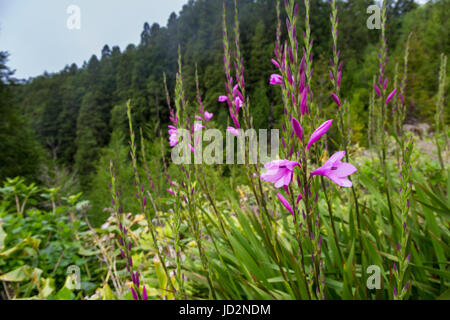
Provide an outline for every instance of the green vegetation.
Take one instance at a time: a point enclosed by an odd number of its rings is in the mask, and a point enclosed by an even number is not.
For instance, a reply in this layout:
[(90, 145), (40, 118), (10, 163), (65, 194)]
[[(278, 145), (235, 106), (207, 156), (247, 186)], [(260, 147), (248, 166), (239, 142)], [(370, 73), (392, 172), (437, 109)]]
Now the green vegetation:
[[(308, 12), (303, 1), (281, 1), (255, 0), (224, 1), (219, 0), (190, 0), (179, 14), (171, 14), (166, 27), (145, 24), (139, 46), (129, 45), (124, 51), (106, 44), (99, 58), (94, 55), (81, 67), (72, 64), (57, 74), (46, 74), (27, 81), (16, 81), (7, 66), (7, 52), (0, 53), (0, 299), (145, 299), (260, 299), (450, 299), (450, 227), (450, 185), (448, 111), (448, 72), (450, 0), (437, 0), (420, 7), (411, 0), (386, 1), (382, 32), (366, 28), (366, 9), (373, 1), (331, 1), (311, 0)], [(192, 130), (190, 120), (203, 107), (215, 115), (206, 127), (223, 130), (233, 124), (226, 104), (218, 102), (219, 95), (236, 95), (223, 89), (233, 76), (224, 77), (224, 46), (231, 74), (244, 68), (245, 82), (237, 74), (238, 92), (245, 97), (239, 120), (243, 128), (284, 128), (282, 134), (298, 158), (285, 147), (280, 156), (303, 163), (293, 187), (278, 190), (265, 181), (255, 182), (264, 169), (250, 165), (177, 166), (171, 162), (167, 131), (168, 124)], [(270, 59), (295, 44), (294, 30), (285, 20), (295, 24), (299, 45), (288, 65), (307, 72), (306, 83), (314, 94), (307, 103), (312, 115), (300, 111), (298, 102), (284, 94), (299, 87), (288, 85), (289, 72), (276, 70)], [(318, 168), (337, 150), (346, 150), (344, 161), (355, 165), (352, 188), (342, 189), (323, 177), (308, 178), (313, 168)], [(335, 121), (329, 132), (306, 154), (305, 141), (297, 142), (291, 118), (299, 119), (305, 139), (326, 119)], [(381, 268), (381, 289), (366, 288), (371, 264)], [(75, 287), (66, 271), (71, 265), (80, 267), (81, 288)], [(280, 87), (268, 84), (274, 72), (281, 73)], [(293, 197), (303, 193), (301, 201), (281, 200), (278, 191)], [(313, 42), (304, 41), (303, 31), (310, 29)], [(224, 15), (228, 39), (223, 39), (223, 9), (229, 14)], [(303, 51), (313, 56), (302, 64)], [(331, 26), (339, 30), (339, 36), (332, 37)], [(169, 120), (173, 109), (180, 121)], [(295, 2), (299, 4), (298, 17), (293, 13)], [(301, 71), (292, 77), (299, 82)]]

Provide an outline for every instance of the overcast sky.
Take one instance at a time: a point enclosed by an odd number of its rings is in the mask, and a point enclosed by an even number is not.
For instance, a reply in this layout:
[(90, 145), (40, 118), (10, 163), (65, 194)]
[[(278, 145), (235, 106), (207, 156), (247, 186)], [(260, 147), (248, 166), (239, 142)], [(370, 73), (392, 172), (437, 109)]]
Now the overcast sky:
[[(111, 46), (118, 45), (123, 51), (129, 43), (139, 43), (144, 22), (155, 23), (165, 26), (171, 12), (179, 12), (188, 0), (129, 0), (125, 1), (109, 0), (0, 0), (0, 51), (8, 51), (10, 55), (8, 66), (16, 70), (15, 77), (24, 78), (41, 74), (45, 71), (56, 72), (62, 69), (68, 64), (75, 62), (80, 66), (84, 60), (88, 60), (92, 54), (100, 55), (101, 50), (106, 43)], [(68, 30), (67, 21), (70, 16), (67, 12), (69, 5), (77, 5), (81, 12), (81, 29)]]
[[(171, 12), (179, 13), (183, 5), (188, 0), (129, 0), (125, 1), (109, 0), (0, 0), (0, 51), (6, 51), (10, 52), (9, 68), (16, 69), (15, 78), (26, 78), (39, 75), (45, 71), (50, 72), (56, 72), (74, 62), (81, 66), (84, 61), (89, 59), (92, 54), (100, 55), (101, 50), (106, 43), (110, 46), (119, 45), (123, 51), (129, 43), (139, 43), (144, 22), (156, 22), (165, 27)], [(81, 12), (81, 29), (69, 30), (66, 23), (70, 16), (66, 11), (71, 4), (79, 7)], [(426, 2), (426, 0), (419, 0), (418, 2)]]

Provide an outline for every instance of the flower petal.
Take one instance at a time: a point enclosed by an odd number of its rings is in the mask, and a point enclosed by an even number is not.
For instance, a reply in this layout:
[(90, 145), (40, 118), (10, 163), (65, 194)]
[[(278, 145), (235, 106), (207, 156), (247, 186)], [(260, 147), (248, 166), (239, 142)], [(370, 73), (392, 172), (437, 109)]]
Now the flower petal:
[(345, 151), (339, 151), (332, 155), (325, 164), (324, 167), (332, 167), (337, 162), (341, 161), (344, 157), (346, 153)]
[(326, 133), (327, 133), (331, 126), (333, 122), (333, 120), (329, 120), (325, 122), (312, 134), (307, 146), (307, 150), (308, 149), (317, 141)]
[(397, 89), (394, 89), (389, 95), (387, 99), (386, 100), (385, 104), (387, 105), (393, 98), (395, 95), (397, 91)]
[(293, 215), (294, 215), (293, 209), (292, 208), (289, 202), (284, 198), (282, 194), (278, 193), (277, 196), (278, 197), (280, 201), (287, 210)]
[(212, 119), (214, 115), (213, 113), (210, 113), (206, 111), (204, 113), (205, 120), (208, 122)]
[(352, 164), (348, 163), (341, 163), (337, 166), (337, 170), (334, 171), (334, 174), (339, 177), (343, 178), (348, 176), (351, 175), (357, 171), (357, 170)]
[(239, 130), (235, 128), (231, 127), (227, 127), (227, 131), (236, 136), (239, 136)]
[(283, 77), (280, 75), (276, 74), (272, 74), (270, 78), (270, 84), (273, 85), (279, 85), (283, 84)]
[(292, 126), (295, 133), (302, 142), (303, 136), (303, 130), (300, 124), (296, 118), (294, 117), (293, 116), (291, 123), (292, 121)]
[(227, 102), (229, 100), (227, 96), (219, 96), (218, 101), (221, 102)]

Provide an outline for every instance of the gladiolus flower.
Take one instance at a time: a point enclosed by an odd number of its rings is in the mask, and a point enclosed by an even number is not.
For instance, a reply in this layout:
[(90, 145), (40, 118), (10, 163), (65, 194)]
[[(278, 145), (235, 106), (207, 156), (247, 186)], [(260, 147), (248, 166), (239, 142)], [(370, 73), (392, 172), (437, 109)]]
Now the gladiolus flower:
[(239, 136), (239, 130), (235, 128), (231, 127), (227, 127), (227, 131), (236, 136)]
[(299, 204), (299, 203), (303, 198), (302, 194), (299, 194), (297, 198), (297, 199), (296, 203)]
[(294, 168), (300, 164), (294, 161), (284, 160), (276, 160), (265, 164), (265, 168), (267, 169), (266, 173), (261, 175), (261, 179), (268, 182), (274, 182), (277, 189), (284, 186), (288, 186), (292, 180)]
[(282, 69), (281, 68), (279, 64), (276, 60), (272, 59), (271, 61), (278, 69)]
[(297, 135), (301, 142), (303, 138), (303, 130), (300, 124), (297, 119), (293, 117), (291, 123), (292, 121), (292, 126), (295, 134)]
[(329, 120), (325, 122), (312, 134), (307, 146), (307, 150), (308, 149), (317, 141), (326, 133), (327, 133), (330, 128), (332, 124), (333, 120)]
[(284, 198), (282, 194), (278, 193), (277, 196), (278, 197), (280, 201), (287, 210), (293, 215), (294, 215), (294, 212), (289, 202)]
[(239, 113), (240, 108), (243, 106), (243, 102), (239, 96), (238, 95), (235, 99), (236, 111), (236, 113)]
[(385, 104), (387, 105), (393, 98), (395, 95), (397, 91), (397, 89), (394, 89), (389, 95), (387, 99), (386, 100)]
[(374, 83), (374, 88), (378, 96), (381, 97), (381, 92), (378, 86), (376, 86), (378, 85)]
[(214, 115), (213, 113), (210, 113), (206, 111), (205, 110), (204, 115), (206, 122), (209, 122), (212, 118)]
[(171, 125), (169, 125), (169, 133), (170, 137), (169, 138), (170, 146), (172, 147), (176, 146), (179, 142), (178, 137), (178, 129), (175, 127)]
[(194, 126), (193, 131), (194, 129), (194, 133), (195, 132), (199, 131), (205, 128), (205, 126), (204, 126), (200, 123), (195, 123)]
[(301, 114), (302, 116), (307, 113), (308, 113), (307, 103), (307, 99), (308, 95), (307, 90), (308, 89), (306, 86), (303, 90), (301, 102), (300, 107)]
[(223, 103), (224, 102), (230, 101), (228, 100), (230, 99), (226, 96), (219, 96), (218, 101)]
[(336, 94), (332, 93), (331, 92), (331, 96), (334, 101), (338, 106), (339, 108), (341, 105), (341, 103), (339, 98)]
[(143, 300), (147, 301), (148, 300), (148, 296), (147, 291), (145, 285), (143, 287), (143, 295), (142, 293), (143, 297)]
[(138, 300), (138, 297), (136, 291), (132, 288), (131, 287), (131, 292), (134, 300)]
[(311, 173), (312, 176), (317, 175), (323, 176), (328, 178), (333, 182), (342, 187), (352, 187), (352, 183), (347, 177), (356, 172), (357, 170), (352, 164), (341, 162), (342, 159), (345, 155), (345, 151), (340, 151), (331, 156), (329, 160), (320, 168), (316, 170)]
[(283, 84), (283, 77), (280, 75), (276, 74), (272, 74), (270, 78), (270, 84), (273, 85), (279, 85)]

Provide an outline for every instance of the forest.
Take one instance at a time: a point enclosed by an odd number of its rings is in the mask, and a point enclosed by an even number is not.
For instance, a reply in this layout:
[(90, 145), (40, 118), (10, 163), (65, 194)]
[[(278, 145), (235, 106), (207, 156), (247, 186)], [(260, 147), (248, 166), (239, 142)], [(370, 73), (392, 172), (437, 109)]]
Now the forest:
[[(0, 55), (0, 299), (78, 300), (181, 300), (185, 299), (280, 300), (319, 300), (450, 299), (450, 203), (448, 57), (450, 50), (450, 0), (433, 0), (421, 5), (412, 0), (385, 0), (379, 8), (379, 28), (368, 28), (370, 0), (189, 0), (178, 14), (172, 12), (165, 26), (145, 22), (138, 44), (121, 48), (108, 44), (81, 65), (72, 64), (57, 73), (46, 73), (31, 79), (16, 79), (8, 64), (8, 47)], [(188, 142), (179, 135), (182, 129), (190, 133), (211, 129), (240, 138), (245, 130), (278, 129), (281, 137), (278, 159), (267, 163), (250, 163), (250, 151), (244, 148), (244, 164), (173, 164), (173, 150)], [(182, 151), (190, 157), (203, 147), (194, 142)], [(69, 269), (78, 270), (78, 280), (67, 274)], [(381, 277), (372, 283), (374, 269)]]

